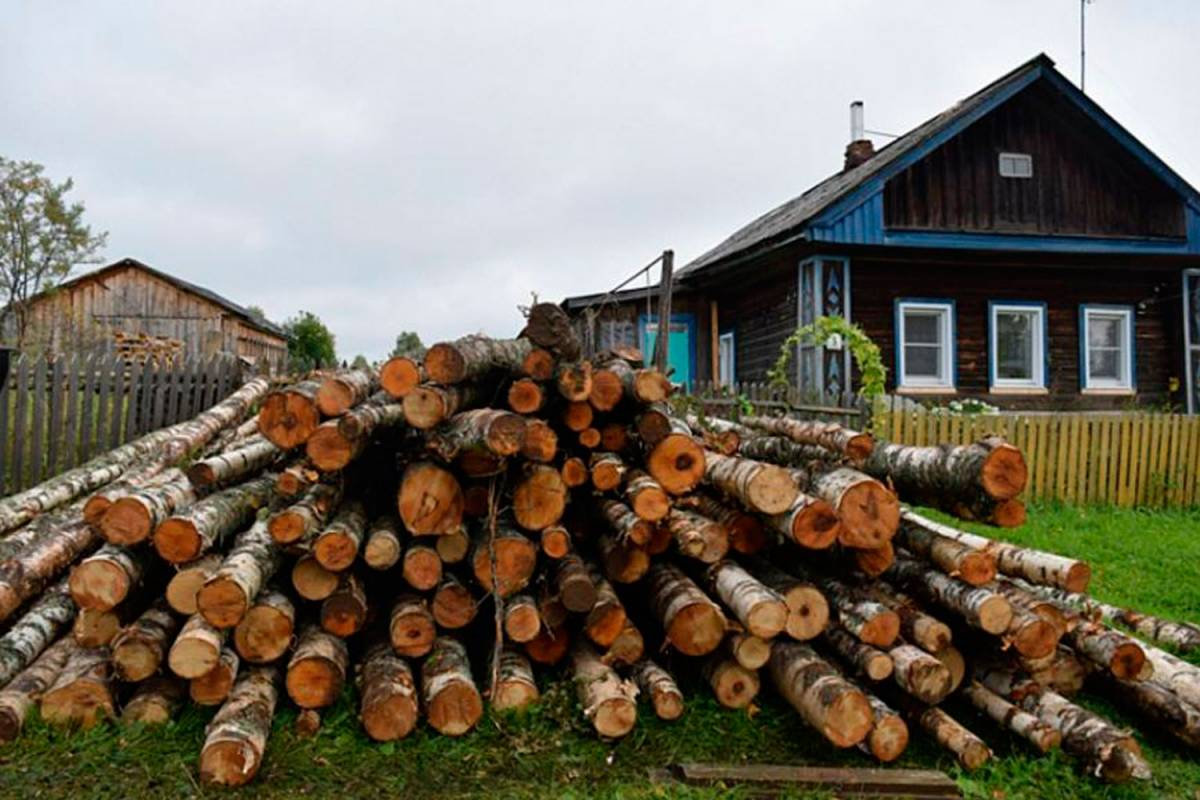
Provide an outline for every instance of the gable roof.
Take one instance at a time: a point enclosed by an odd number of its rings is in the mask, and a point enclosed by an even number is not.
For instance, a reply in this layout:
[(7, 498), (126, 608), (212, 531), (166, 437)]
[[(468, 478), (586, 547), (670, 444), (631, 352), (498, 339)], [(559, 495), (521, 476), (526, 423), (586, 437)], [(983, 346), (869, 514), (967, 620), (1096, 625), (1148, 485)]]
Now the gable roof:
[(1200, 210), (1200, 194), (1054, 68), (1054, 61), (1042, 53), (889, 143), (862, 164), (835, 174), (741, 228), (716, 246), (687, 264), (676, 276), (688, 276), (742, 254), (796, 238), (806, 238), (806, 226), (826, 214), (860, 199), (863, 194), (880, 189), (884, 181), (924, 156), (931, 150), (1039, 78), (1047, 78), (1057, 88), (1150, 167), (1153, 172)]
[(95, 280), (120, 269), (131, 268), (143, 271), (176, 287), (182, 291), (198, 296), (222, 308), (236, 316), (249, 326), (259, 331), (283, 338), (287, 338), (286, 332), (278, 325), (251, 313), (247, 308), (236, 303), (215, 292), (154, 268), (136, 259), (127, 257), (87, 273), (82, 274), (63, 282), (50, 291), (56, 291), (73, 287), (87, 280)]

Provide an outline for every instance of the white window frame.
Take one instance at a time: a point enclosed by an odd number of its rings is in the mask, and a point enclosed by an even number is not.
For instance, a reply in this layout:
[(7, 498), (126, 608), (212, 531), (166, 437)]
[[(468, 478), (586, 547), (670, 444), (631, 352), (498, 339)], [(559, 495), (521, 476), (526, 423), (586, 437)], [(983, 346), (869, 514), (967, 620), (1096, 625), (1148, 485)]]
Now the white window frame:
[[(989, 366), (990, 390), (1029, 391), (1040, 391), (1046, 389), (1046, 348), (1047, 328), (1046, 307), (1044, 303), (1022, 302), (998, 302), (989, 302)], [(999, 373), (998, 330), (998, 315), (1005, 312), (1033, 314), (1037, 320), (1031, 331), (1033, 338), (1033, 372), (1031, 379), (1000, 378)]]
[[(896, 303), (897, 390), (951, 392), (955, 390), (956, 377), (955, 364), (956, 352), (955, 329), (955, 306), (952, 301), (932, 300), (900, 299)], [(905, 359), (905, 314), (911, 311), (940, 313), (940, 330), (943, 346), (939, 354), (942, 379), (919, 377), (914, 379), (907, 377)]]
[[(1128, 306), (1084, 305), (1081, 310), (1081, 359), (1082, 391), (1104, 393), (1132, 393), (1135, 387), (1136, 367), (1134, 353), (1135, 342), (1134, 309)], [(1115, 380), (1107, 378), (1093, 378), (1090, 373), (1090, 347), (1089, 328), (1093, 317), (1105, 317), (1120, 319), (1123, 340), (1122, 357), (1120, 361), (1123, 371), (1123, 378)]]
[[(736, 381), (736, 355), (735, 334), (732, 330), (724, 333), (720, 333), (718, 337), (718, 373), (717, 380), (719, 385), (726, 386), (732, 386)], [(721, 348), (727, 345), (729, 354), (728, 365), (729, 375), (721, 374), (725, 366), (720, 354)]]
[(998, 171), (1001, 177), (1017, 179), (1031, 179), (1033, 175), (1032, 153), (1000, 152), (998, 158)]

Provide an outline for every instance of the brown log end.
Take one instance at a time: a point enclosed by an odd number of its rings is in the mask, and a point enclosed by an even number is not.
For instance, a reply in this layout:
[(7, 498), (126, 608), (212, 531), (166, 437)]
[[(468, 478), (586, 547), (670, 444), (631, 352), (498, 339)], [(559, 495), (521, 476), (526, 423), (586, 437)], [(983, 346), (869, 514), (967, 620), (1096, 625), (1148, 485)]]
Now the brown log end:
[(257, 773), (262, 757), (249, 743), (244, 741), (222, 740), (205, 746), (201, 752), (200, 765), (200, 776), (203, 783), (226, 786), (242, 786), (253, 780)]
[(958, 578), (971, 586), (981, 586), (988, 583), (996, 577), (996, 560), (992, 553), (978, 550), (974, 550), (963, 554), (958, 563)]
[(881, 651), (876, 651), (872, 653), (863, 666), (863, 671), (870, 680), (877, 682), (885, 680), (893, 675), (894, 667), (894, 663), (892, 658)]
[(1112, 674), (1117, 678), (1124, 680), (1138, 680), (1141, 675), (1146, 664), (1145, 654), (1140, 645), (1131, 640), (1117, 645), (1107, 666)]
[(411, 658), (419, 658), (428, 654), (431, 649), (437, 633), (434, 620), (424, 614), (405, 614), (393, 618), (389, 627), (389, 637), (393, 650), (399, 655)]
[(291, 572), (291, 578), (293, 586), (302, 598), (312, 601), (321, 601), (331, 595), (337, 587), (339, 580), (338, 575), (327, 570), (323, 567), (312, 557), (305, 557), (296, 561)]
[(860, 433), (849, 439), (846, 445), (846, 456), (856, 463), (860, 463), (866, 460), (873, 452), (875, 445), (873, 437), (870, 434)]
[(536, 686), (531, 685), (525, 681), (507, 680), (501, 679), (493, 689), (489, 698), (492, 709), (499, 712), (508, 711), (516, 711), (527, 707), (537, 702), (540, 696)]
[(443, 573), (443, 564), (434, 547), (416, 546), (408, 549), (403, 555), (402, 573), (405, 580), (414, 589), (421, 591), (426, 591), (434, 588), (441, 581)]
[(324, 472), (330, 472), (340, 470), (349, 464), (357, 454), (356, 443), (342, 434), (335, 425), (322, 425), (317, 428), (307, 440), (305, 446), (306, 455), (316, 468)]
[(201, 676), (209, 672), (217, 665), (220, 655), (219, 647), (214, 647), (208, 639), (180, 638), (173, 644), (168, 653), (168, 663), (172, 672), (182, 678), (190, 680)]
[(888, 763), (896, 760), (906, 750), (909, 739), (909, 733), (908, 726), (899, 715), (890, 715), (875, 720), (867, 740), (868, 746), (873, 756), (883, 763)]
[(603, 412), (612, 411), (620, 402), (623, 395), (623, 387), (620, 377), (613, 371), (606, 369), (598, 369), (593, 372), (590, 393), (587, 399), (596, 410)]
[(1081, 561), (1077, 561), (1071, 565), (1067, 571), (1064, 588), (1068, 591), (1078, 593), (1085, 593), (1091, 578), (1091, 568), (1089, 564)]
[(585, 623), (585, 630), (588, 636), (598, 647), (607, 648), (615, 641), (624, 628), (627, 619), (625, 609), (619, 604), (612, 604), (596, 603), (588, 614)]
[(710, 603), (695, 603), (680, 610), (669, 623), (667, 637), (671, 644), (683, 654), (692, 656), (705, 655), (716, 649), (720, 644), (725, 634), (726, 621), (718, 608)]
[(788, 510), (797, 498), (798, 488), (790, 473), (782, 468), (768, 465), (757, 471), (747, 487), (748, 500), (754, 509), (767, 514), (777, 514)]
[(353, 405), (356, 398), (353, 389), (341, 380), (333, 378), (322, 381), (317, 391), (315, 400), (319, 411), (326, 417), (340, 416), (348, 411)]
[(645, 404), (650, 404), (664, 401), (670, 396), (672, 389), (669, 379), (659, 371), (655, 369), (640, 369), (635, 372), (634, 383), (634, 394), (639, 401)]
[(436, 539), (435, 550), (444, 564), (456, 564), (461, 562), (467, 555), (470, 545), (470, 539), (462, 528), (439, 535)]
[(461, 525), (464, 505), (464, 498), (460, 484), (453, 474), (431, 463), (411, 464), (405, 471), (398, 493), (398, 511), (407, 529), (414, 534), (440, 534), (456, 529)]
[(111, 656), (114, 671), (120, 680), (127, 682), (140, 682), (154, 675), (161, 665), (161, 651), (149, 643), (135, 638), (127, 638), (113, 649)]
[(1055, 651), (1059, 643), (1061, 631), (1056, 625), (1040, 617), (1032, 616), (1011, 633), (1011, 641), (1018, 653), (1027, 658), (1044, 658)]
[(571, 540), (568, 531), (560, 525), (551, 525), (542, 530), (540, 536), (540, 544), (542, 552), (552, 559), (561, 559), (571, 551)]
[(633, 511), (640, 518), (649, 522), (657, 522), (666, 518), (671, 508), (671, 501), (669, 495), (661, 489), (655, 486), (649, 486), (640, 490), (630, 498)]
[(579, 432), (577, 437), (579, 445), (588, 449), (595, 449), (600, 445), (602, 438), (600, 431), (594, 427), (588, 427)]
[(988, 496), (996, 500), (1008, 500), (1014, 498), (1022, 492), (1027, 484), (1028, 470), (1024, 457), (1019, 449), (1006, 443), (993, 448), (985, 458), (982, 466), (980, 478), (981, 486)]
[(863, 480), (847, 489), (843, 494), (836, 512), (841, 521), (840, 540), (845, 546), (869, 549), (879, 548), (893, 537), (899, 525), (900, 507), (896, 496), (882, 484), (874, 480)]
[(192, 680), (189, 685), (189, 696), (196, 705), (208, 706), (217, 705), (223, 702), (228, 696), (236, 678), (236, 671), (223, 664), (218, 664), (218, 666), (205, 675)]
[(761, 551), (768, 545), (769, 541), (765, 527), (757, 517), (749, 514), (738, 514), (728, 525), (728, 537), (730, 548), (736, 552), (748, 555), (752, 555)]
[(216, 480), (216, 476), (212, 466), (201, 461), (194, 463), (187, 468), (186, 475), (189, 481), (194, 487), (201, 488), (205, 488), (211, 486)]
[(599, 704), (593, 711), (592, 722), (594, 728), (599, 735), (606, 738), (619, 738), (628, 734), (636, 723), (636, 704), (626, 697), (612, 697)]
[(287, 666), (286, 686), (289, 697), (301, 708), (322, 708), (333, 704), (341, 690), (344, 679), (344, 675), (337, 665), (322, 657), (308, 657)]
[(285, 509), (270, 517), (267, 525), (269, 533), (273, 540), (281, 544), (290, 544), (300, 539), (305, 534), (305, 523), (303, 517), (299, 514)]
[(452, 630), (463, 628), (473, 620), (477, 612), (477, 602), (470, 590), (455, 582), (442, 585), (434, 595), (431, 605), (432, 614), (439, 627)]
[(523, 605), (516, 608), (509, 610), (504, 619), (504, 627), (506, 635), (514, 642), (523, 643), (528, 642), (535, 638), (541, 629), (541, 620), (536, 607)]
[(734, 661), (725, 661), (714, 668), (710, 680), (715, 697), (722, 706), (733, 709), (746, 708), (757, 695), (760, 687), (757, 673), (742, 666)]
[(162, 522), (155, 530), (153, 536), (153, 544), (160, 557), (173, 564), (180, 564), (194, 559), (201, 554), (202, 543), (200, 535), (190, 519), (172, 517)]
[(323, 601), (320, 613), (320, 624), (323, 630), (340, 638), (346, 638), (360, 631), (366, 622), (368, 608), (361, 600), (350, 593), (335, 592)]
[(146, 540), (153, 532), (152, 526), (153, 521), (147, 509), (140, 503), (128, 498), (119, 498), (108, 507), (100, 521), (100, 532), (107, 542), (119, 545), (132, 545)]
[(867, 620), (859, 634), (859, 638), (865, 643), (882, 648), (891, 648), (899, 634), (900, 626), (900, 619), (896, 612), (888, 610), (874, 615), (871, 619)]
[(560, 364), (557, 371), (556, 381), (559, 393), (568, 401), (579, 402), (587, 401), (592, 390), (593, 376), (590, 363), (585, 361), (572, 364)]
[(564, 460), (560, 470), (564, 483), (570, 488), (575, 488), (583, 485), (589, 480), (589, 473), (587, 467), (581, 458), (571, 457)]
[[(650, 555), (647, 549), (631, 545), (617, 544), (602, 555), (605, 575), (613, 582), (626, 584), (635, 582), (645, 575), (649, 568), (650, 562)], [(666, 536), (666, 542), (670, 541), (669, 531)]]
[(379, 378), (381, 387), (390, 395), (395, 398), (402, 399), (420, 383), (421, 377), (420, 367), (415, 360), (408, 357), (391, 357), (381, 368)]
[(764, 639), (771, 639), (786, 629), (789, 614), (788, 607), (781, 601), (773, 600), (758, 603), (748, 610), (745, 622), (747, 630), (752, 634)]
[(591, 427), (594, 417), (594, 412), (591, 406), (585, 402), (568, 402), (562, 414), (562, 422), (567, 429), (577, 433)]
[(482, 699), (475, 687), (461, 681), (454, 681), (443, 687), (428, 703), (427, 718), (430, 726), (444, 735), (457, 736), (464, 734), (471, 730), (481, 718), (483, 711)]
[(198, 591), (196, 597), (197, 609), (210, 624), (218, 628), (227, 628), (236, 626), (246, 614), (249, 606), (249, 601), (240, 585), (230, 578), (218, 576), (205, 583)]
[(540, 530), (559, 521), (565, 509), (568, 490), (558, 470), (547, 466), (533, 468), (530, 472), (518, 485), (513, 493), (512, 507), (514, 518), (519, 526), (528, 530)]
[(792, 518), (792, 538), (798, 544), (809, 549), (819, 550), (829, 548), (841, 535), (842, 525), (837, 513), (830, 504), (822, 499), (809, 504)]
[(544, 400), (544, 392), (539, 384), (528, 378), (520, 378), (511, 384), (507, 392), (507, 399), (508, 407), (517, 414), (532, 414), (540, 409)]
[(522, 361), (521, 370), (524, 375), (536, 381), (547, 381), (553, 376), (555, 364), (554, 355), (549, 351), (542, 348), (533, 348), (530, 352)]
[(625, 424), (617, 422), (609, 422), (600, 427), (600, 438), (599, 449), (610, 452), (622, 452), (627, 448), (629, 441), (629, 429)]
[(651, 451), (647, 461), (647, 469), (661, 487), (671, 494), (678, 495), (687, 493), (697, 486), (705, 473), (705, 457), (702, 449), (692, 437), (681, 434), (670, 434), (662, 439)]
[(391, 694), (386, 697), (363, 706), (361, 716), (364, 729), (373, 740), (383, 742), (401, 739), (407, 736), (415, 728), (418, 718), (418, 706), (413, 698), (400, 694)]
[(526, 424), (523, 441), (520, 452), (523, 457), (530, 461), (545, 464), (553, 460), (558, 450), (558, 437), (552, 428), (544, 420), (531, 419)]
[(411, 426), (420, 430), (426, 430), (431, 429), (447, 419), (451, 411), (448, 407), (444, 396), (437, 387), (416, 386), (403, 398), (403, 409), (406, 422)]
[(358, 544), (356, 539), (341, 530), (331, 530), (321, 534), (314, 543), (312, 551), (314, 556), (321, 565), (328, 570), (335, 572), (341, 572), (353, 564), (358, 554)]
[[(86, 500), (82, 512), (82, 516), (85, 522), (93, 526), (99, 525), (104, 515), (112, 505), (112, 502), (102, 491), (93, 495)], [(0, 711), (0, 719), (7, 715)]]
[(620, 464), (609, 461), (601, 461), (594, 464), (591, 470), (591, 480), (594, 487), (600, 491), (610, 491), (620, 486), (623, 472)]
[(270, 606), (260, 605), (251, 608), (234, 630), (234, 640), (235, 648), (239, 655), (248, 662), (257, 664), (268, 663), (282, 656), (288, 650), (294, 631), (294, 618)]
[(1012, 607), (1008, 600), (999, 594), (993, 594), (980, 605), (978, 612), (980, 626), (984, 631), (997, 635), (1004, 633), (1010, 626), (1013, 614)]
[(892, 543), (888, 542), (882, 547), (874, 549), (856, 549), (852, 551), (856, 566), (869, 577), (879, 577), (891, 566), (895, 559), (895, 551)]
[(1016, 528), (1022, 526), (1027, 519), (1025, 503), (1016, 498), (997, 502), (992, 512), (990, 522), (998, 527), (1007, 528)]
[(117, 564), (106, 560), (83, 561), (71, 571), (69, 579), (69, 590), (72, 597), (79, 607), (102, 611), (112, 609), (125, 599), (131, 587), (128, 574)]
[(542, 627), (534, 638), (524, 645), (527, 654), (532, 661), (545, 665), (555, 665), (564, 658), (570, 646), (570, 637), (565, 627), (560, 626), (552, 628)]
[(802, 641), (813, 639), (825, 629), (829, 619), (829, 606), (824, 594), (814, 587), (813, 586), (795, 587), (789, 591), (787, 599), (789, 612), (785, 631), (793, 638)]
[(89, 729), (101, 720), (113, 717), (115, 712), (112, 694), (107, 686), (93, 681), (77, 680), (48, 692), (43, 696), (40, 707), (41, 716), (49, 723), (62, 726), (75, 725), (83, 729)]
[(462, 355), (452, 343), (437, 343), (430, 347), (426, 353), (424, 361), (424, 368), (431, 381), (438, 383), (449, 385), (461, 382), (466, 377), (466, 364)]
[(873, 721), (873, 714), (869, 702), (860, 690), (851, 689), (839, 692), (836, 696), (828, 700), (827, 711), (822, 732), (830, 742), (839, 747), (850, 747), (865, 739), (871, 728)]
[(298, 393), (283, 391), (267, 395), (260, 410), (258, 419), (260, 432), (280, 449), (289, 450), (304, 444), (320, 424), (320, 412), (312, 401)]

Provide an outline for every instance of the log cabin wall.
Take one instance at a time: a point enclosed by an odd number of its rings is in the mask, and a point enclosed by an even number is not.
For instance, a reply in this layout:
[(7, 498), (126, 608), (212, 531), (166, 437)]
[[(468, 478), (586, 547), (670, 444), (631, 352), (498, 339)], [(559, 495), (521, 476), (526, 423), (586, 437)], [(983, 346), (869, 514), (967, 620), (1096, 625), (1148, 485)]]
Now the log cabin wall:
[[(884, 223), (888, 229), (1023, 234), (1075, 235), (1095, 237), (1181, 238), (1186, 235), (1183, 199), (1046, 82), (1038, 81), (888, 181), (884, 190)], [(997, 165), (1001, 152), (1023, 153), (1032, 156), (1031, 178), (1002, 177)]]
[[(1063, 410), (1121, 409), (1136, 404), (1182, 403), (1182, 394), (1169, 391), (1173, 380), (1183, 381), (1181, 339), (1180, 270), (1179, 266), (1141, 265), (1108, 257), (1089, 260), (1028, 256), (1005, 258), (958, 255), (852, 257), (853, 295), (852, 317), (880, 347), (888, 374), (888, 391), (894, 391), (897, 371), (895, 301), (901, 298), (948, 300), (955, 302), (956, 392), (920, 396), (936, 403), (964, 397), (978, 397), (1004, 408), (1051, 408)], [(1046, 395), (993, 394), (989, 390), (988, 301), (1029, 301), (1046, 303), (1048, 343)], [(1083, 303), (1135, 306), (1135, 343), (1136, 397), (1083, 394), (1080, 389), (1080, 307)]]
[(786, 248), (752, 261), (737, 270), (735, 279), (707, 288), (707, 295), (717, 302), (720, 333), (733, 331), (735, 347), (735, 376), (739, 382), (766, 381), (768, 371), (776, 362), (783, 342), (797, 328), (798, 294), (798, 268), (800, 257), (796, 248)]

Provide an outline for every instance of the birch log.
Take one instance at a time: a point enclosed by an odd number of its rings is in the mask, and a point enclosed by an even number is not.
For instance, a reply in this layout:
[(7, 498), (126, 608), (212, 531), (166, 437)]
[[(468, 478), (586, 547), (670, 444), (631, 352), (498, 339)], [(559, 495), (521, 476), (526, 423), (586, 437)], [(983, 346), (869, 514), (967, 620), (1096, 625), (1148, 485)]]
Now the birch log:
[(386, 642), (377, 642), (368, 649), (359, 680), (361, 693), (360, 714), (365, 732), (375, 741), (391, 741), (401, 739), (410, 734), (415, 727), (418, 719), (418, 705), (417, 692), (411, 669), (405, 660), (399, 657), (391, 650)]
[(205, 783), (229, 786), (241, 786), (253, 780), (262, 763), (278, 699), (279, 670), (275, 666), (263, 666), (247, 670), (238, 680), (227, 699), (207, 727), (205, 741), (200, 753), (200, 778)]
[(664, 563), (657, 563), (648, 572), (647, 590), (653, 612), (662, 626), (671, 645), (685, 655), (705, 655), (718, 647), (725, 633), (726, 621), (718, 606), (677, 567)]
[(216, 493), (163, 521), (155, 530), (153, 537), (154, 546), (159, 555), (168, 562), (178, 564), (193, 560), (206, 552), (235, 531), (244, 527), (250, 522), (257, 511), (269, 502), (275, 479), (273, 475), (266, 475)]
[(631, 673), (639, 688), (641, 695), (649, 699), (658, 718), (669, 721), (677, 719), (682, 715), (684, 708), (684, 697), (675, 680), (670, 673), (653, 661), (647, 659), (640, 661), (633, 665)]
[(280, 658), (290, 646), (295, 626), (296, 610), (290, 599), (279, 590), (266, 590), (259, 593), (250, 607), (234, 629), (233, 637), (236, 650), (241, 658), (252, 664), (265, 664)]
[(74, 724), (86, 730), (105, 718), (111, 718), (115, 713), (115, 702), (111, 666), (107, 648), (77, 648), (72, 651), (58, 676), (42, 696), (40, 706), (41, 717), (49, 723), (62, 726)]
[(0, 743), (12, 741), (20, 735), (29, 712), (40, 700), (42, 696), (55, 681), (67, 662), (78, 647), (69, 636), (65, 636), (47, 648), (33, 661), (4, 686), (0, 694)]
[(788, 617), (788, 609), (782, 596), (762, 583), (737, 563), (725, 560), (717, 562), (707, 570), (709, 580), (716, 594), (749, 633), (764, 639), (772, 639), (785, 629)]
[(860, 463), (869, 456), (875, 448), (874, 440), (870, 435), (845, 428), (837, 423), (814, 420), (800, 420), (786, 417), (743, 416), (740, 422), (747, 427), (775, 436), (785, 437), (797, 443), (820, 447), (848, 458), (853, 462)]
[(69, 594), (65, 582), (61, 581), (44, 593), (0, 638), (0, 687), (4, 686), (37, 659), (66, 628), (76, 616), (76, 606)]
[(343, 640), (322, 630), (318, 626), (309, 625), (301, 633), (287, 666), (286, 687), (289, 696), (296, 705), (302, 708), (322, 708), (334, 704), (346, 679), (349, 662), (347, 646)]
[(799, 712), (806, 722), (837, 747), (852, 747), (867, 737), (872, 725), (873, 714), (866, 696), (856, 687), (846, 680), (808, 645), (790, 642), (778, 642), (773, 646), (769, 665), (770, 675), (780, 694)]
[(103, 514), (99, 522), (100, 532), (110, 544), (132, 546), (149, 538), (157, 527), (177, 510), (185, 509), (197, 500), (196, 489), (183, 473), (179, 473), (175, 479), (144, 487), (117, 497)]
[(795, 482), (786, 470), (776, 466), (748, 459), (722, 455), (711, 451), (706, 451), (704, 481), (727, 495), (736, 498), (746, 507), (764, 514), (780, 514), (789, 509), (797, 498), (798, 490)]
[(235, 449), (194, 462), (187, 470), (186, 475), (193, 486), (200, 489), (206, 489), (215, 485), (243, 479), (269, 466), (281, 456), (282, 452), (274, 443), (263, 437), (256, 437), (242, 443)]
[(161, 725), (170, 721), (183, 705), (185, 693), (183, 683), (178, 679), (167, 676), (156, 676), (140, 683), (133, 695), (121, 710), (121, 723), (126, 724)]
[(501, 652), (495, 682), (491, 687), (489, 698), (491, 706), (497, 711), (515, 711), (523, 709), (538, 701), (540, 696), (529, 660), (523, 653), (507, 645)]
[(444, 735), (457, 736), (467, 733), (478, 723), (483, 711), (482, 700), (471, 674), (471, 669), (465, 648), (456, 640), (443, 636), (437, 638), (431, 651), (422, 663), (421, 676), (421, 685), (427, 719), (431, 727)]
[(636, 688), (621, 679), (613, 669), (604, 663), (589, 644), (579, 641), (572, 650), (572, 671), (584, 717), (588, 720), (599, 735), (606, 738), (621, 738), (631, 731), (636, 721)]
[(134, 621), (115, 636), (110, 645), (112, 665), (117, 678), (127, 682), (140, 682), (157, 673), (166, 657), (173, 638), (179, 629), (179, 622), (171, 613), (165, 601), (160, 599)]
[(219, 568), (200, 588), (196, 597), (197, 610), (211, 624), (218, 628), (234, 627), (245, 617), (259, 593), (281, 566), (281, 556), (264, 520), (255, 523), (249, 530), (240, 535)]

